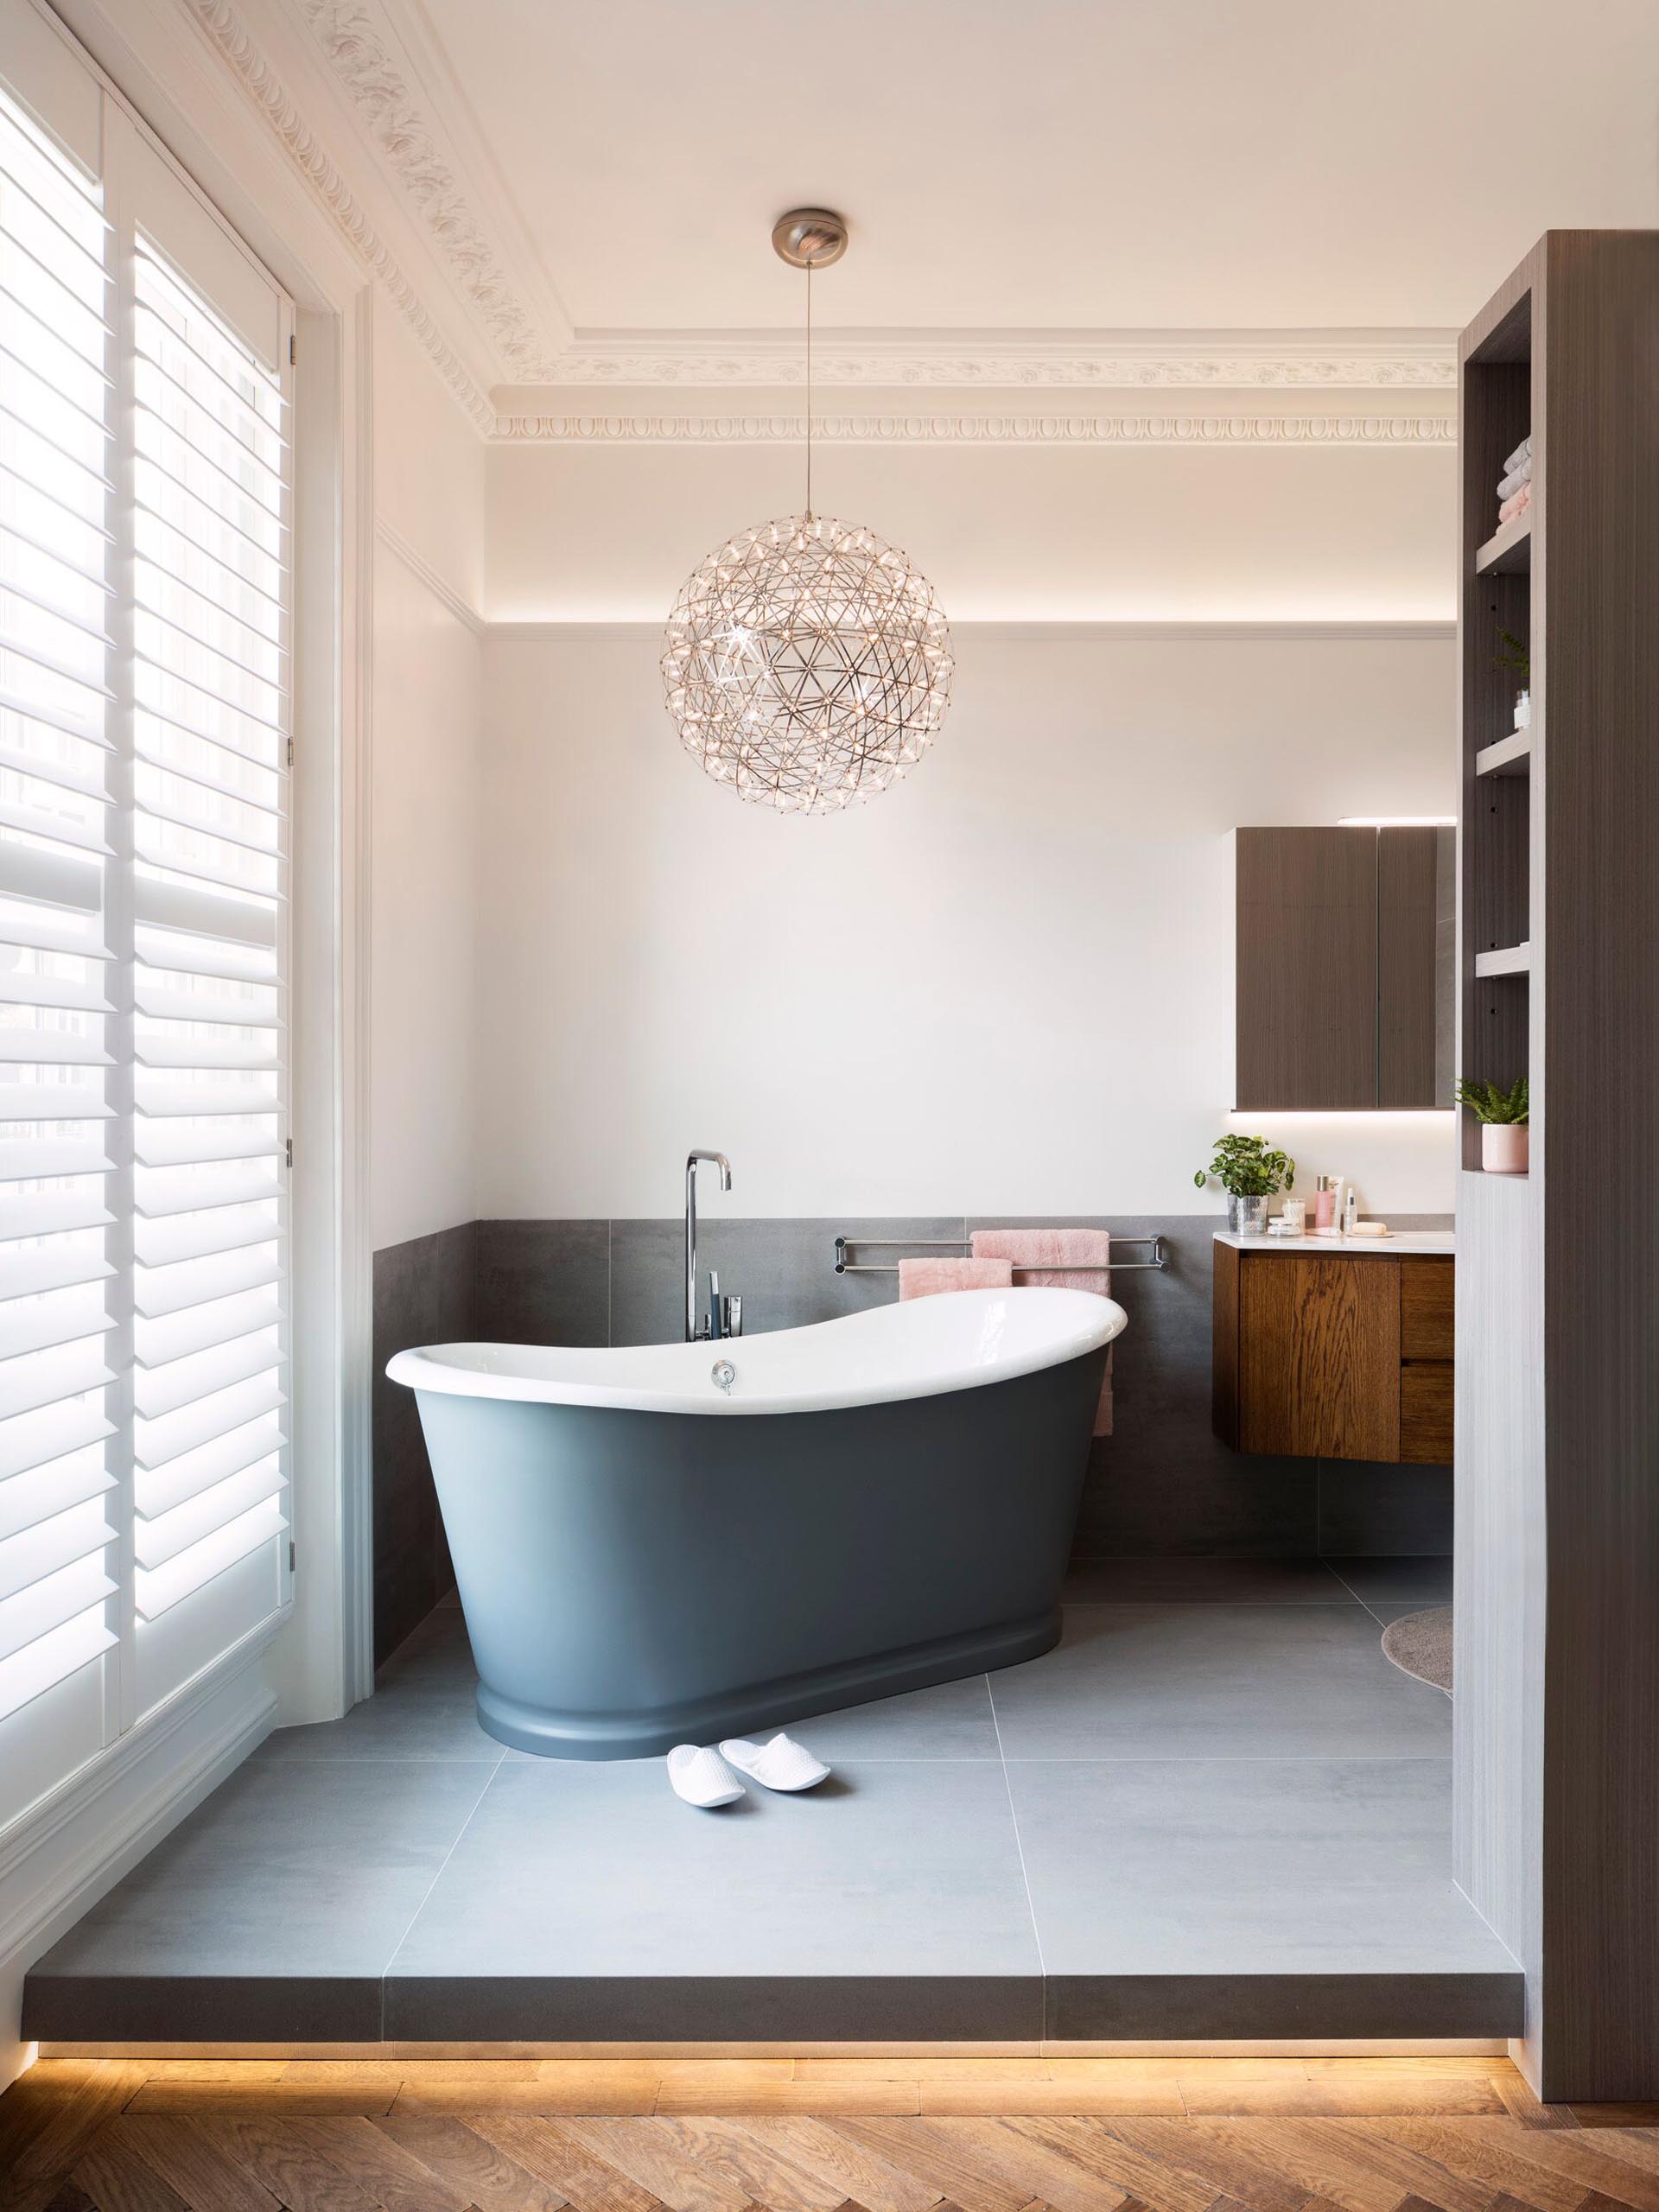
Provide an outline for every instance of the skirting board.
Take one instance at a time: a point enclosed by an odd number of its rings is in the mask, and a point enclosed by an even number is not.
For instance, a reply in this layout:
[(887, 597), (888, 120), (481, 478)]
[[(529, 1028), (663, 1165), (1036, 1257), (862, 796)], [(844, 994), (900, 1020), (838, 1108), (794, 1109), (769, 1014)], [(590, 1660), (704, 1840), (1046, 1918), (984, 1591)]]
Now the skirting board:
[(84, 1915), (264, 1739), (272, 1725), (277, 1703), (259, 1664), (280, 1616), (117, 1744), (84, 1773), (24, 1819), (0, 1851), (0, 2089), (25, 2069), (30, 2048), (19, 2035), (24, 1980), (33, 1961)]

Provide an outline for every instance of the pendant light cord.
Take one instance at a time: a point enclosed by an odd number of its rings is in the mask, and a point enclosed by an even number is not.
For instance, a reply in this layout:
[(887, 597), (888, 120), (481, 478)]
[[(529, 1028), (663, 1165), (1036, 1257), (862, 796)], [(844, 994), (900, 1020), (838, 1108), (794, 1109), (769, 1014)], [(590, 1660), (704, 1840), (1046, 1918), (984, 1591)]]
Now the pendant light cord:
[(806, 398), (805, 435), (805, 513), (809, 522), (812, 517), (812, 416), (813, 397), (812, 375), (812, 323), (811, 295), (812, 264), (810, 258), (806, 264), (806, 325), (805, 379)]

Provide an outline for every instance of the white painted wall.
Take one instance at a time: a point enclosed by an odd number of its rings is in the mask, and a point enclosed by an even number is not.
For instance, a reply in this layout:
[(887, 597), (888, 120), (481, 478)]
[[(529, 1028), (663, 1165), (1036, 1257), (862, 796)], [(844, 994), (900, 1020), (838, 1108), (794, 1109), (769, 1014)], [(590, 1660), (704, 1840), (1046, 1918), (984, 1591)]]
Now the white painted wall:
[[(1449, 446), (974, 446), (918, 443), (822, 448), (814, 466), (815, 503), (821, 512), (864, 521), (906, 550), (934, 583), (952, 620), (1450, 620), (1455, 613), (1456, 455)], [(616, 445), (491, 448), (486, 610), (493, 620), (662, 621), (682, 581), (710, 549), (738, 529), (801, 506), (802, 454), (791, 445)], [(1219, 411), (1283, 410), (1282, 395), (1214, 395)], [(1426, 410), (1445, 412), (1442, 394)]]
[(486, 570), (486, 483), (484, 445), (397, 308), (376, 289), (373, 317), (375, 498), (378, 520), (391, 528), (467, 607), (482, 608)]
[[(908, 784), (833, 822), (773, 818), (709, 783), (680, 749), (661, 702), (656, 629), (491, 639), (480, 886), (478, 1211), (487, 1217), (635, 1216), (677, 1212), (687, 1146), (719, 1145), (734, 1158), (734, 1208), (746, 1215), (998, 1211), (1057, 1213), (1214, 1210), (1191, 1182), (1232, 1096), (1231, 829), (1237, 824), (1331, 822), (1355, 812), (1449, 812), (1453, 804), (1453, 651), (1449, 639), (1058, 639), (959, 628), (957, 698), (942, 739)], [(1352, 1175), (1369, 1209), (1439, 1211), (1452, 1205), (1451, 1116), (1251, 1118), (1303, 1163)], [(573, 558), (569, 531), (549, 525), (549, 559)]]
[(372, 1241), (376, 1249), (474, 1218), (476, 1062), (469, 1027), (475, 971), (483, 671), (482, 639), (456, 607), (476, 606), (484, 569), (484, 448), (395, 314), (378, 305), (375, 321), (374, 481), (380, 537), (375, 548), (372, 689), (371, 1071)]

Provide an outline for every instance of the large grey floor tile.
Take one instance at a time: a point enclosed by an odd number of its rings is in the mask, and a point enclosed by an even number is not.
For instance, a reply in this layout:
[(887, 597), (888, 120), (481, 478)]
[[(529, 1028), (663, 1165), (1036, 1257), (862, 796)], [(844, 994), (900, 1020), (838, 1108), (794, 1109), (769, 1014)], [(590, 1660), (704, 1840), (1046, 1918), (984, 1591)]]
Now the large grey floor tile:
[(995, 1763), (849, 1764), (817, 1791), (791, 1797), (756, 1790), (730, 1811), (699, 1814), (671, 1794), (660, 1760), (594, 1764), (505, 1762), (397, 1952), (392, 1976), (697, 1976), (1020, 1975), (1037, 1972), (1037, 1956), (1004, 1776)]
[(1395, 1669), (1381, 1651), (1376, 1624), (1360, 1606), (1342, 1605), (1085, 1605), (1068, 1610), (1063, 1642), (1053, 1652), (992, 1676), (992, 1694), (1004, 1756), (1010, 1762), (1035, 1759), (1340, 1758), (1355, 1754), (1382, 1760), (1450, 1754), (1450, 1711), (1444, 1696)]
[(1054, 1975), (1513, 1971), (1513, 1961), (1452, 1883), (1450, 1761), (1124, 1761), (1022, 1764), (1008, 1770), (1020, 1836), (1046, 1971)]
[(1452, 1602), (1453, 1563), (1450, 1556), (1332, 1556), (1325, 1562), (1344, 1586), (1363, 1604), (1414, 1604), (1422, 1606)]
[(470, 1641), (457, 1592), (454, 1604), (439, 1605), (391, 1655), (378, 1672), (377, 1688), (396, 1689), (442, 1681), (455, 1681), (474, 1678)]
[(794, 1730), (825, 1763), (998, 1759), (999, 1747), (986, 1676), (976, 1675), (811, 1717)]
[(1166, 1555), (1106, 1558), (1074, 1562), (1062, 1593), (1067, 1604), (1130, 1603), (1276, 1603), (1339, 1602), (1351, 1596), (1322, 1560), (1311, 1556), (1275, 1559)]
[(268, 1740), (258, 1757), (268, 1761), (430, 1758), (494, 1761), (505, 1748), (482, 1730), (475, 1715), (476, 1676), (464, 1620), (458, 1609), (439, 1608), (393, 1654), (378, 1675), (376, 1691), (340, 1721), (279, 1729)]
[[(31, 2034), (69, 2037), (90, 2031), (142, 2037), (194, 2035), (239, 2040), (274, 2034), (379, 2034), (378, 1980), (493, 1771), (491, 1763), (365, 1762), (349, 1771), (330, 1765), (255, 1758), (237, 1771), (34, 1967), (29, 1980)], [(97, 2001), (96, 2025), (76, 2007)]]
[(381, 1692), (362, 1702), (338, 1722), (287, 1727), (275, 1732), (257, 1755), (260, 1762), (289, 1766), (298, 1763), (419, 1760), (490, 1764), (502, 1757), (506, 1747), (486, 1734), (478, 1722), (473, 1681), (456, 1687), (405, 1686), (395, 1693)]

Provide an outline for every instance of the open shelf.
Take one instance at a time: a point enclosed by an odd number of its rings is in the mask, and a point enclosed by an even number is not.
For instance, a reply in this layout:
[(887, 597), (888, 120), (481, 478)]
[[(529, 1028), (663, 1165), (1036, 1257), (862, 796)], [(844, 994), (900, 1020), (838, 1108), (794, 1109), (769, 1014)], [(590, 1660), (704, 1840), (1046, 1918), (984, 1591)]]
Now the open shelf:
[(1529, 728), (1516, 730), (1510, 736), (1479, 748), (1473, 758), (1476, 776), (1525, 774), (1529, 772), (1532, 751), (1532, 734)]
[(1530, 571), (1532, 516), (1530, 508), (1499, 528), (1494, 535), (1479, 546), (1475, 556), (1475, 568), (1477, 575), (1522, 573)]
[(1478, 979), (1529, 975), (1530, 968), (1530, 942), (1476, 954), (1475, 972)]

